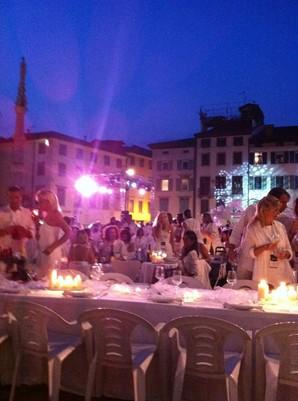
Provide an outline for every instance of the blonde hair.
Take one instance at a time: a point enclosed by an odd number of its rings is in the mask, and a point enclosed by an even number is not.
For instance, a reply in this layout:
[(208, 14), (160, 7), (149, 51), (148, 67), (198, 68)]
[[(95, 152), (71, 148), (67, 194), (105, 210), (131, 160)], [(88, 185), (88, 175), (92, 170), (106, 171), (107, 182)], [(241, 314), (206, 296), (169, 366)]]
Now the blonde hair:
[(58, 198), (55, 192), (45, 189), (40, 189), (36, 194), (36, 199), (38, 202), (40, 198), (46, 199), (49, 203), (52, 209), (54, 210), (61, 211), (61, 209)]
[(256, 218), (262, 221), (263, 220), (264, 212), (266, 211), (275, 209), (275, 210), (279, 211), (281, 203), (280, 202), (277, 198), (271, 195), (269, 195), (264, 197), (258, 202), (257, 207), (256, 214)]

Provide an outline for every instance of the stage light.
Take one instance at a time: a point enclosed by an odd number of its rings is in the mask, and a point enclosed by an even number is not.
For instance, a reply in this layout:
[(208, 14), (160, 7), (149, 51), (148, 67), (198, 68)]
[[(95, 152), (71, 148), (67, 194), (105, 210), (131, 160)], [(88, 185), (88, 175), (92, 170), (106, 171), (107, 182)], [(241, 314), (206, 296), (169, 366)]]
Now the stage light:
[(137, 183), (136, 182), (132, 182), (131, 185), (131, 186), (133, 189), (137, 188)]
[(92, 177), (85, 175), (86, 176), (81, 176), (75, 183), (75, 188), (82, 196), (86, 197), (90, 197), (95, 194), (98, 190), (98, 185), (94, 179), (92, 179)]
[(126, 174), (131, 177), (135, 175), (135, 170), (133, 168), (129, 168), (126, 170)]
[(144, 196), (146, 192), (145, 188), (140, 188), (138, 191), (141, 196)]

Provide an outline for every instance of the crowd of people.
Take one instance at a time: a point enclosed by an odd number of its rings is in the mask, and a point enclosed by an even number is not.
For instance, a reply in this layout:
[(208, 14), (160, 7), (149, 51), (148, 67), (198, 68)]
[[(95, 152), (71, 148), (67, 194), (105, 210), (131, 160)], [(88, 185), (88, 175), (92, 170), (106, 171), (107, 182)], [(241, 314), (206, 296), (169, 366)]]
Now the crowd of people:
[(213, 256), (219, 248), (226, 256), (226, 261), (237, 265), (237, 274), (240, 279), (266, 280), (273, 286), (278, 285), (280, 281), (293, 282), (298, 252), (298, 199), (295, 203), (295, 216), (285, 213), (290, 197), (289, 193), (281, 188), (274, 188), (255, 205), (251, 205), (243, 212), (239, 222), (232, 227), (229, 223), (223, 227), (218, 227), (213, 220), (211, 213), (203, 213), (201, 222), (193, 216), (188, 209), (174, 217), (169, 213), (160, 211), (152, 223), (135, 223), (127, 212), (123, 212), (119, 221), (113, 216), (107, 225), (97, 221), (87, 228), (74, 223), (71, 218), (63, 216), (57, 196), (52, 190), (40, 190), (36, 195), (37, 208), (34, 212), (22, 206), (22, 190), (15, 186), (8, 189), (8, 205), (0, 211), (0, 270), (9, 277), (15, 269), (16, 261), (22, 261), (22, 266), (29, 271), (33, 268), (38, 277), (44, 277), (52, 267), (59, 267), (62, 262), (72, 266), (85, 266), (87, 271), (95, 262), (108, 263), (115, 259), (122, 260), (138, 259), (142, 262), (149, 260), (152, 252), (163, 251), (168, 259), (178, 259), (183, 274), (194, 277), (205, 283), (208, 289), (208, 276)]

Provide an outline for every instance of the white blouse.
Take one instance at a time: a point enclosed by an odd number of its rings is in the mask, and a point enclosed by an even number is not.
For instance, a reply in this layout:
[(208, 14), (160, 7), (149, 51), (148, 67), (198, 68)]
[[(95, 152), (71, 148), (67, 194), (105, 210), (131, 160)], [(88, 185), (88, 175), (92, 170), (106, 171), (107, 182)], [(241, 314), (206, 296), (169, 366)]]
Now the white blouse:
[(291, 260), (292, 256), (292, 251), (285, 228), (282, 223), (275, 220), (273, 221), (272, 225), (263, 227), (260, 222), (256, 220), (248, 226), (242, 245), (244, 254), (253, 258), (253, 280), (257, 281), (264, 279), (274, 286), (278, 286), (281, 281), (285, 281), (287, 283), (293, 283), (293, 273), (288, 259), (279, 259), (275, 261), (274, 258), (273, 251), (269, 250), (265, 250), (259, 255), (255, 257), (254, 250), (255, 248), (272, 242), (278, 237), (278, 243), (277, 247), (289, 252)]
[(183, 274), (190, 276), (192, 276), (199, 280), (204, 286), (205, 288), (209, 289), (211, 288), (210, 284), (209, 275), (211, 268), (208, 263), (204, 260), (203, 259), (199, 259), (199, 257), (196, 251), (192, 249), (182, 260), (182, 264)]

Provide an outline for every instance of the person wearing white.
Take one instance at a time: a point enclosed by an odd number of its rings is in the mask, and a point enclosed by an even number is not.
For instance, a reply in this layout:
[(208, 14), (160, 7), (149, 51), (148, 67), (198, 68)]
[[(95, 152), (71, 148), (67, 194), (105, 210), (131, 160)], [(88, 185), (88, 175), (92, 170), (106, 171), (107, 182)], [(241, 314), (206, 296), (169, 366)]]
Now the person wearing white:
[(292, 251), (286, 231), (282, 223), (275, 220), (280, 210), (280, 203), (276, 197), (268, 196), (260, 200), (257, 206), (257, 212), (255, 217), (248, 227), (242, 244), (243, 252), (251, 257), (253, 261), (253, 280), (258, 281), (264, 279), (274, 286), (278, 286), (281, 281), (288, 283), (293, 283), (293, 273), (289, 261), (292, 257)]
[(156, 217), (153, 224), (152, 235), (155, 242), (155, 250), (161, 250), (163, 247), (168, 257), (173, 257), (173, 229), (170, 223), (168, 215), (166, 212), (160, 212)]
[(136, 253), (135, 246), (131, 239), (131, 235), (129, 229), (125, 228), (121, 230), (120, 235), (120, 239), (115, 240), (114, 244), (113, 245), (113, 254), (116, 259), (123, 260), (131, 260), (136, 259)]
[(37, 259), (38, 271), (38, 275), (41, 277), (47, 274), (50, 268), (56, 268), (56, 262), (59, 262), (64, 255), (62, 246), (68, 239), (70, 237), (71, 229), (65, 221), (60, 211), (59, 202), (57, 196), (53, 191), (47, 190), (40, 190), (36, 196), (38, 203), (39, 214), (43, 217), (43, 224), (40, 225), (38, 236), (38, 246), (39, 250)]
[[(238, 266), (237, 271), (238, 279), (252, 279), (253, 261), (247, 254), (243, 252), (243, 248), (241, 244), (246, 232), (247, 227), (253, 220), (255, 216), (257, 208), (256, 204), (248, 206), (241, 216), (240, 220), (238, 222), (233, 228), (229, 241), (229, 252), (228, 257), (231, 262), (236, 262)], [(287, 191), (280, 187), (276, 187), (269, 190), (268, 196), (273, 196), (280, 201), (279, 205), (279, 211), (280, 215), (275, 218), (282, 223), (284, 223), (282, 216), (283, 216), (282, 212), (287, 208), (287, 204), (290, 199), (290, 196)]]
[(209, 265), (205, 260), (200, 258), (200, 247), (203, 245), (198, 242), (197, 237), (195, 232), (191, 231), (187, 231), (184, 233), (183, 240), (184, 246), (182, 250), (181, 263), (182, 270), (184, 275), (190, 276), (195, 278), (199, 280), (207, 290), (211, 288), (209, 277), (209, 273), (211, 269)]
[(201, 228), (201, 232), (203, 239), (204, 242), (208, 250), (212, 247), (215, 251), (216, 247), (218, 247), (222, 246), (222, 245), (217, 225), (213, 222), (211, 215), (208, 213), (204, 213), (203, 215), (203, 219)]
[(22, 193), (20, 188), (15, 186), (16, 187), (10, 187), (8, 191), (8, 205), (0, 210), (0, 250), (10, 249), (14, 252), (19, 252), (22, 256), (27, 257), (26, 244), (29, 239), (35, 238), (35, 225), (32, 216), (31, 210), (26, 208), (22, 207)]
[(191, 213), (190, 209), (186, 209), (183, 213), (184, 219), (183, 223), (184, 231), (191, 231), (195, 232), (198, 240), (198, 242), (203, 243), (202, 235), (201, 232), (200, 225), (199, 221), (195, 218), (193, 218)]

